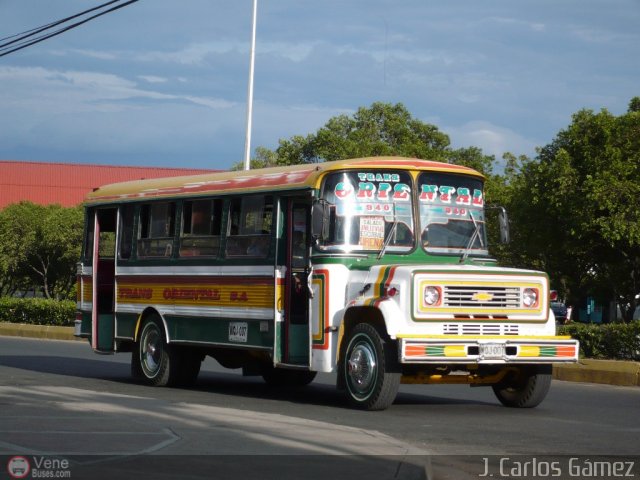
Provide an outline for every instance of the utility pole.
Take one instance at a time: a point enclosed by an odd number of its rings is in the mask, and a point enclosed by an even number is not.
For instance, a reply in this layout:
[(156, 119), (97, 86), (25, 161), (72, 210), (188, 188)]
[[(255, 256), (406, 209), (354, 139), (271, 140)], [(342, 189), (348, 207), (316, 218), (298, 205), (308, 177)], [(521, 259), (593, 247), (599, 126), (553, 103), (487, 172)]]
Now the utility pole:
[(250, 165), (251, 138), (252, 128), (252, 116), (253, 94), (253, 81), (254, 73), (255, 53), (256, 31), (257, 7), (257, 0), (253, 0), (252, 34), (250, 50), (250, 59), (249, 76), (248, 89), (247, 112), (246, 134), (244, 158), (244, 170), (250, 170)]

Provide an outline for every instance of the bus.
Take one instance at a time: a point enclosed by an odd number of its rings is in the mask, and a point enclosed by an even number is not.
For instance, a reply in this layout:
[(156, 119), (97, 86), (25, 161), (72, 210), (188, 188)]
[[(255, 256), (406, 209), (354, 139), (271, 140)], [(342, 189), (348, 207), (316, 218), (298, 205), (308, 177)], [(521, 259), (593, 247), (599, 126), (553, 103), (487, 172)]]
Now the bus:
[[(195, 382), (205, 357), (211, 356), (224, 367), (259, 376), (272, 386), (306, 386), (320, 372), (335, 372), (339, 388), (353, 407), (381, 411), (393, 403), (401, 383), (490, 385), (501, 404), (512, 407), (535, 407), (547, 396), (554, 362), (577, 362), (579, 343), (569, 337), (557, 336), (554, 316), (549, 307), (549, 278), (544, 272), (502, 267), (489, 255), (487, 237), (489, 205), (484, 205), (483, 176), (473, 169), (452, 164), (398, 157), (374, 157), (331, 162), (118, 183), (98, 188), (87, 196), (84, 244), (78, 270), (78, 303), (75, 334), (88, 339), (95, 353), (131, 352), (131, 373), (138, 380), (153, 386), (186, 386)], [(509, 235), (506, 213), (499, 208), (494, 218), (504, 240)]]

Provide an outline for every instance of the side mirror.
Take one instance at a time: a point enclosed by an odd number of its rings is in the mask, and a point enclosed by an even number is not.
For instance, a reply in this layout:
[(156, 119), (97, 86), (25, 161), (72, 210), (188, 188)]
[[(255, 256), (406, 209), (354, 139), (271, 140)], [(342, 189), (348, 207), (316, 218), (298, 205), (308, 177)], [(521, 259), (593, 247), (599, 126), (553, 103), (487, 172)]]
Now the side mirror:
[(499, 207), (498, 219), (500, 232), (500, 239), (501, 243), (505, 244), (509, 243), (510, 239), (509, 224), (508, 216), (505, 207)]
[(311, 235), (314, 240), (323, 239), (327, 238), (329, 234), (329, 223), (330, 209), (328, 203), (322, 200), (318, 200), (312, 205)]

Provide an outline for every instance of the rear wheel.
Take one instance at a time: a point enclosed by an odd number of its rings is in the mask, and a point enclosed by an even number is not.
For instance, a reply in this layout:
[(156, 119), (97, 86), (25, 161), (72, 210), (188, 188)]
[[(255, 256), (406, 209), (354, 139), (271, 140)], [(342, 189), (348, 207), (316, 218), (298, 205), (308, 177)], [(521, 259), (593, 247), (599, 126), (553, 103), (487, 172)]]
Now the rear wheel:
[(540, 404), (544, 399), (549, 391), (552, 377), (552, 365), (542, 365), (540, 366), (528, 366), (520, 367), (517, 373), (510, 374), (502, 381), (492, 387), (495, 394), (499, 401), (504, 405), (509, 407), (524, 408), (533, 408)]
[(348, 336), (345, 350), (342, 356), (341, 369), (348, 400), (351, 405), (357, 408), (369, 410), (384, 410), (392, 404), (398, 392), (401, 375), (398, 367), (397, 356), (390, 339), (383, 337), (376, 328), (369, 324), (360, 323), (353, 328)]
[(132, 353), (131, 369), (133, 377), (141, 380), (145, 383), (155, 386), (185, 386), (193, 384), (198, 376), (201, 365), (202, 357), (198, 352), (177, 347), (166, 342), (161, 320), (156, 314), (147, 318), (143, 324), (140, 337)]

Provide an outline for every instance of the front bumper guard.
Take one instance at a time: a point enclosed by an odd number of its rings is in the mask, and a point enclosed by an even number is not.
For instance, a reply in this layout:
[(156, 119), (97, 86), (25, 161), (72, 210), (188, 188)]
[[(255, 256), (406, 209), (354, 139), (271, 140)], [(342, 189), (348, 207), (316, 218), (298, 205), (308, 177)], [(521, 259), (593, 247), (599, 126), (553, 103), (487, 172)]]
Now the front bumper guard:
[(408, 364), (481, 364), (574, 363), (578, 361), (579, 349), (579, 341), (566, 337), (529, 338), (525, 337), (508, 338), (502, 337), (484, 338), (464, 336), (454, 336), (450, 338), (399, 338), (399, 355), (401, 363)]

